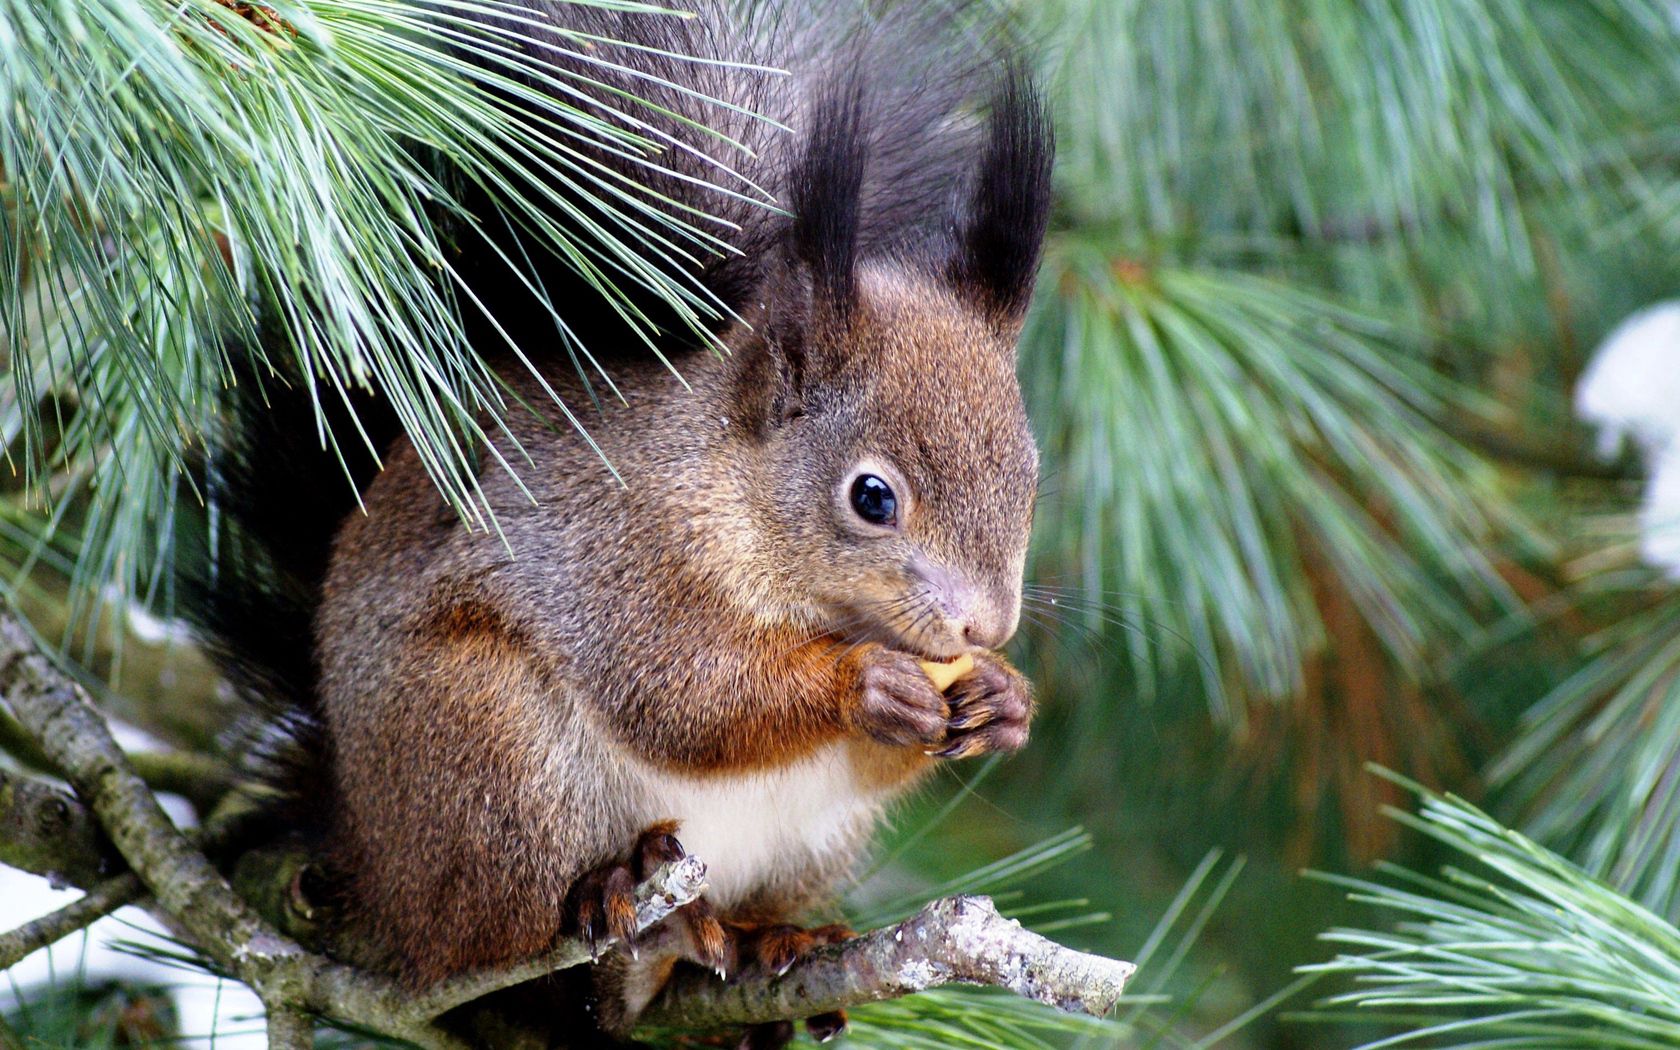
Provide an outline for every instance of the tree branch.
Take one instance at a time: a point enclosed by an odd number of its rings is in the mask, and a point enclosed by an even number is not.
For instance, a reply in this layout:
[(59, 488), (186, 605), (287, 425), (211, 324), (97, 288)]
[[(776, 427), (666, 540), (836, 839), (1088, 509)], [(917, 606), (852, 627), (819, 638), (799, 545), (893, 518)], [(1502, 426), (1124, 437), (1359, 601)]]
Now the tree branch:
[[(591, 946), (582, 938), (571, 938), (547, 953), (510, 967), (455, 977), (411, 998), (401, 1012), (402, 1019), (410, 1023), (434, 1019), (455, 1008), (494, 992), (538, 977), (592, 961)], [(645, 931), (682, 906), (698, 898), (705, 888), (705, 866), (696, 856), (662, 866), (637, 887), (635, 895), (637, 932)], [(600, 940), (597, 947), (605, 947), (610, 941)]]
[[(307, 951), (236, 894), (208, 858), (171, 823), (78, 686), (37, 651), (32, 637), (12, 616), (0, 611), (0, 690), (43, 754), (75, 788), (82, 802), (28, 778), (9, 775), (0, 782), (0, 859), (17, 856), (32, 870), (52, 871), (75, 859), (82, 886), (98, 879), (87, 859), (105, 854), (94, 817), (135, 874), (102, 883), (89, 897), (0, 939), (0, 952), (19, 949), (96, 916), (144, 887), (155, 898), (149, 906), (220, 967), (251, 987), (269, 1008), (272, 1046), (307, 1046), (313, 1016), (334, 1018), (438, 1050), (461, 1050), (463, 1042), (433, 1023), (443, 1014), (498, 990), (589, 961), (590, 949), (581, 939), (569, 939), (539, 958), (487, 972), (464, 975), (418, 994), (387, 976), (350, 967)], [(994, 985), (1064, 1009), (1103, 1014), (1112, 1007), (1134, 967), (1062, 947), (1000, 916), (985, 898), (959, 897), (934, 902), (906, 922), (813, 953), (780, 977), (750, 975), (727, 985), (703, 974), (686, 975), (668, 987), (642, 1020), (650, 1025), (706, 1028), (806, 1016), (954, 982)], [(705, 868), (696, 857), (663, 866), (637, 889), (637, 932), (651, 927), (703, 892)], [(298, 865), (270, 865), (274, 878), (295, 878)], [(214, 824), (205, 830), (206, 843), (221, 837)]]
[(236, 777), (224, 764), (210, 757), (175, 751), (136, 751), (127, 756), (136, 773), (152, 790), (180, 795), (191, 803), (201, 818), (210, 813), (236, 785)]
[(662, 1027), (710, 1028), (807, 1016), (880, 1000), (896, 998), (950, 983), (990, 985), (1066, 1010), (1101, 1016), (1113, 1008), (1135, 968), (1132, 964), (1074, 951), (1021, 927), (1018, 921), (1001, 916), (989, 898), (962, 896), (934, 901), (903, 923), (809, 953), (782, 975), (745, 975), (729, 983), (691, 969), (673, 981), (640, 1018), (642, 1024)]
[[(350, 1020), (365, 1018), (376, 1027), (388, 1027), (390, 1015), (371, 1012), (369, 1008), (402, 994), (395, 982), (312, 955), (273, 928), (232, 891), (219, 872), (170, 821), (147, 786), (135, 772), (79, 686), (53, 666), (37, 648), (30, 632), (7, 610), (0, 612), (0, 686), (10, 707), (55, 768), (60, 769), (154, 899), (161, 917), (185, 934), (199, 951), (254, 990), (271, 1012), (315, 1011)], [(444, 1039), (430, 1040), (423, 1031), (410, 1036), (423, 1045), (448, 1045)]]
[[(80, 802), (56, 787), (0, 770), (0, 863), (47, 877), (51, 882), (86, 889), (84, 896), (50, 913), (0, 936), (0, 971), (6, 970), (28, 955), (86, 927), (125, 905), (144, 903), (145, 887), (133, 873), (110, 874), (126, 866), (93, 816)], [(247, 815), (235, 812), (214, 818), (193, 837), (201, 850), (214, 855), (246, 834)]]
[(304, 1012), (295, 1009), (270, 1007), (267, 1016), (267, 1033), (269, 1050), (310, 1050), (314, 1045), (314, 1023)]
[[(200, 815), (207, 814), (237, 783), (233, 773), (221, 762), (205, 756), (175, 751), (140, 751), (127, 755), (137, 774), (154, 790), (181, 795), (190, 801)], [(0, 710), (0, 748), (28, 769), (54, 776), (62, 776), (61, 772), (22, 725), (8, 712)]]
[(121, 907), (139, 900), (144, 895), (144, 888), (139, 879), (130, 873), (111, 878), (96, 886), (82, 897), (59, 909), (0, 936), (0, 971), (6, 970), (33, 952), (50, 945), (88, 926)]
[(169, 820), (144, 782), (138, 777), (79, 687), (37, 650), (32, 636), (13, 615), (0, 616), (0, 679), (13, 712), (96, 815), (121, 854), (164, 910), (191, 934), (202, 950), (255, 988), (266, 1000), (274, 964), (301, 951), (268, 928), (232, 891), (210, 863)]

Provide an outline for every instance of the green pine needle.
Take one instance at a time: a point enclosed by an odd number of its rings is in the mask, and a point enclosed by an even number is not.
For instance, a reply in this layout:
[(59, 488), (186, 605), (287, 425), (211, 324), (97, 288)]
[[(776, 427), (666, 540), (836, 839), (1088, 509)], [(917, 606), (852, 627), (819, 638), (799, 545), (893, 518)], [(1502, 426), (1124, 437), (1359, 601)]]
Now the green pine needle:
[(1479, 605), (1512, 600), (1483, 551), (1504, 522), (1492, 475), (1443, 433), (1439, 421), (1454, 402), (1451, 389), (1412, 362), (1394, 329), (1326, 299), (1251, 275), (1172, 267), (1145, 270), (1117, 257), (1100, 234), (1066, 234), (1053, 243), (1042, 278), (1047, 290), (1028, 330), (1022, 375), (1052, 468), (1052, 492), (1041, 502), (1038, 567), (1073, 566), (1089, 598), (1052, 611), (1048, 595), (1028, 602), (1028, 614), (1081, 616), (1137, 628), (1124, 642), (1145, 679), (1195, 666), (1218, 712), (1240, 718), (1230, 693), (1284, 696), (1300, 689), (1302, 661), (1325, 640), (1306, 582), (1311, 560), (1338, 576), (1371, 626), (1401, 661), (1416, 666), (1432, 639), (1469, 631)]
[(1680, 591), (1655, 571), (1625, 564), (1619, 557), (1578, 584), (1560, 606), (1579, 615), (1603, 615), (1608, 625), (1583, 641), (1587, 656), (1577, 669), (1525, 713), (1520, 735), (1489, 771), (1493, 782), (1508, 789), (1527, 833), (1566, 854), (1638, 901), (1670, 919), (1680, 918)]
[[(271, 21), (251, 20), (216, 0), (0, 0), (0, 294), (0, 332), (12, 382), (0, 399), (0, 436), (43, 540), (73, 525), (76, 591), (146, 601), (169, 568), (168, 536), (183, 492), (176, 481), (216, 434), (227, 393), (229, 353), (254, 355), (261, 373), (311, 376), (327, 400), (369, 387), (385, 395), (447, 501), (477, 527), (490, 528), (472, 452), (510, 408), (499, 380), (462, 338), (460, 283), (440, 245), (437, 223), (509, 222), (589, 283), (646, 338), (653, 332), (632, 304), (635, 293), (649, 293), (694, 332), (704, 332), (722, 310), (693, 279), (668, 275), (650, 260), (728, 251), (701, 216), (662, 213), (633, 185), (609, 175), (579, 147), (617, 152), (656, 168), (662, 143), (577, 108), (557, 88), (591, 83), (512, 48), (474, 16), (520, 10), (494, 0), (462, 0), (442, 6), (410, 0), (275, 0)], [(431, 158), (444, 157), (500, 209), (492, 220), (466, 214)], [(764, 199), (731, 174), (732, 143), (716, 143), (719, 191)], [(595, 236), (581, 243), (554, 223), (548, 209), (583, 223)], [(676, 17), (650, 5), (574, 0), (658, 18)], [(321, 428), (326, 449), (366, 441), (359, 433)], [(631, 119), (642, 102), (614, 96)], [(567, 347), (587, 364), (588, 347)]]
[(1322, 937), (1343, 949), (1333, 961), (1301, 969), (1351, 979), (1353, 988), (1325, 999), (1315, 1015), (1320, 1019), (1366, 1019), (1398, 1030), (1393, 1036), (1366, 1043), (1363, 1047), (1414, 1046), (1443, 1050), (1493, 1047), (1560, 1048), (1610, 1047), (1649, 1050), (1680, 1045), (1680, 930), (1577, 866), (1502, 825), (1466, 801), (1409, 785), (1423, 800), (1419, 815), (1395, 814), (1396, 818), (1451, 850), (1459, 862), (1430, 877), (1385, 864), (1382, 882), (1327, 875), (1317, 877), (1349, 889), (1351, 898), (1394, 916), (1392, 929), (1332, 929)]

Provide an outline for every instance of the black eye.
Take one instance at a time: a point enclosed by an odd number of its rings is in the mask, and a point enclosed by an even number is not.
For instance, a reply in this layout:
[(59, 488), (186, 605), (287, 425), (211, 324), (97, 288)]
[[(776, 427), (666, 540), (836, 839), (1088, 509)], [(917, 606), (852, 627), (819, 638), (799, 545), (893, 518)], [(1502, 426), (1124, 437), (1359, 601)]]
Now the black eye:
[(852, 507), (861, 518), (873, 524), (888, 526), (896, 524), (898, 500), (890, 486), (878, 476), (870, 474), (862, 474), (853, 482), (850, 493)]

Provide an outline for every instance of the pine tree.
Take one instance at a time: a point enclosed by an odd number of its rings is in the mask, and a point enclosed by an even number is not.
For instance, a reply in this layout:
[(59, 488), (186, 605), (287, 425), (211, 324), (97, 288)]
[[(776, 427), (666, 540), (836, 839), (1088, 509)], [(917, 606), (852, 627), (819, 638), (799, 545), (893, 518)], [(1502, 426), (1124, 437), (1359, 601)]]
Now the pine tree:
[[(1085, 931), (1093, 944), (1160, 960), (1140, 987), (1179, 999), (1167, 1012), (1127, 1019), (1168, 1039), (1350, 1046), (1362, 1028), (1278, 1023), (1270, 1008), (1300, 964), (1332, 1020), (1372, 1019), (1425, 1045), (1671, 1046), (1680, 913), (1680, 591), (1639, 557), (1630, 530), (1642, 469), (1637, 456), (1601, 461), (1569, 401), (1594, 345), (1623, 318), (1680, 286), (1680, 175), (1674, 135), (1680, 32), (1664, 0), (1041, 0), (1013, 5), (1023, 36), (1038, 42), (1059, 126), (1058, 207), (1021, 365), (1046, 461), (1023, 634), (1048, 710), (1028, 754), (985, 780), (997, 803), (1036, 826), (1088, 823), (1095, 849), (1035, 878), (1035, 898), (1089, 898), (1119, 922)], [(11, 378), (0, 416), (13, 474), (0, 505), (9, 593), (101, 653), (135, 604), (165, 612), (183, 470), (215, 432), (229, 353), (264, 353), (342, 388), (373, 384), (395, 405), (447, 498), (465, 515), (480, 513), (459, 437), (505, 406), (499, 387), (458, 341), (462, 303), (435, 248), (438, 216), (458, 219), (423, 150), (482, 173), (511, 212), (541, 222), (492, 161), (497, 142), (531, 146), (533, 176), (568, 165), (545, 126), (509, 110), (409, 0), (227, 4), (217, 0), (0, 1), (0, 321)], [(930, 801), (942, 824), (906, 817), (901, 867), (936, 881), (1027, 843), (966, 794)], [(1033, 1045), (1079, 1034), (938, 999), (881, 1013), (862, 1041), (885, 1045)], [(709, 317), (704, 297), (644, 266), (646, 245), (629, 236), (578, 266), (641, 284), (697, 328)], [(1404, 917), (1340, 910), (1334, 950), (1314, 941), (1341, 888)], [(1227, 882), (1203, 863), (1210, 845), (1248, 850), (1253, 862)], [(252, 302), (287, 303), (286, 289), (309, 289), (266, 342)], [(1334, 871), (1329, 895), (1294, 876), (1300, 864)], [(1422, 817), (1391, 824), (1378, 811), (1422, 797)], [(1421, 794), (1366, 769), (1372, 760), (1428, 786)], [(1404, 874), (1441, 863), (1482, 865), (1436, 878)], [(1360, 873), (1375, 858), (1405, 859), (1371, 883)], [(582, 115), (555, 101), (547, 117), (581, 128)]]

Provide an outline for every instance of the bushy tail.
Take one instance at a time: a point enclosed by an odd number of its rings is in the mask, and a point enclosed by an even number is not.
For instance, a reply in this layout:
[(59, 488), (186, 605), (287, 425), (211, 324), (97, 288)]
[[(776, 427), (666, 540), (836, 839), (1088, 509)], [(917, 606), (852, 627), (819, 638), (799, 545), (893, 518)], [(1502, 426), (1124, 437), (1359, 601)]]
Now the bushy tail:
[(176, 614), (191, 624), (209, 655), (246, 704), (247, 715), (229, 736), (228, 747), (250, 772), (275, 789), (273, 815), (281, 826), (305, 830), (326, 809), (322, 795), (330, 781), (329, 743), (318, 715), (313, 626), (334, 535), (377, 470), (376, 456), (400, 431), (395, 417), (372, 395), (322, 403), (327, 424), (338, 437), (336, 452), (323, 443), (314, 395), (300, 375), (275, 374), (252, 355), (230, 352), (234, 370), (221, 437), (196, 466), (194, 480), (203, 501), (181, 501), (198, 509), (190, 552), (177, 555)]
[[(671, 5), (695, 16), (616, 12), (551, 0), (533, 5), (543, 18), (509, 16), (499, 27), (523, 35), (526, 54), (598, 84), (595, 101), (571, 99), (599, 121), (642, 134), (656, 147), (641, 156), (583, 145), (579, 147), (639, 206), (683, 221), (715, 244), (673, 232), (671, 251), (652, 251), (654, 266), (697, 284), (717, 309), (716, 331), (763, 292), (767, 270), (786, 262), (780, 251), (796, 237), (788, 207), (815, 152), (855, 150), (862, 159), (854, 242), (859, 259), (948, 246), (985, 137), (982, 111), (1007, 75), (1007, 44), (987, 3), (964, 0), (907, 0), (885, 4), (848, 0), (689, 0)], [(462, 234), (459, 261), (500, 323), (479, 349), (490, 354), (511, 335), (524, 348), (556, 346), (578, 336), (596, 358), (647, 351), (592, 284), (530, 235), (489, 221), (483, 234)], [(626, 230), (596, 206), (570, 199), (571, 211), (554, 210), (550, 218), (575, 243), (586, 246)], [(664, 326), (658, 349), (673, 356), (698, 344), (651, 301), (645, 315)], [(844, 143), (824, 136), (838, 100), (854, 111)], [(564, 310), (563, 327), (529, 291), (539, 287)], [(467, 197), (480, 218), (494, 215), (493, 201)]]

